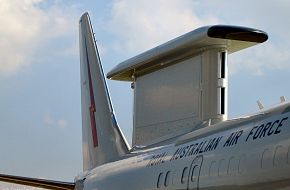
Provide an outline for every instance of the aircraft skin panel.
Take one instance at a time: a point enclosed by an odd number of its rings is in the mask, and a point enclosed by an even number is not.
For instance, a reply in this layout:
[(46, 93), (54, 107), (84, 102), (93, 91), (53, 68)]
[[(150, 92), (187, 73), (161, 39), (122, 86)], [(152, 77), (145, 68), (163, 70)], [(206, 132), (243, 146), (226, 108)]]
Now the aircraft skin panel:
[(149, 144), (165, 136), (172, 135), (180, 135), (193, 130), (193, 125), (201, 122), (199, 115), (200, 105), (199, 101), (200, 99), (200, 85), (201, 55), (184, 61), (178, 64), (173, 65), (146, 75), (136, 78), (134, 90), (134, 126), (133, 145), (144, 145)]
[(18, 176), (6, 175), (0, 174), (0, 181), (11, 183), (15, 183), (15, 184), (31, 186), (39, 188), (49, 189), (54, 190), (73, 190), (75, 187), (75, 183), (64, 182), (48, 180), (32, 178), (22, 177)]
[[(252, 116), (252, 121), (233, 128), (226, 128), (222, 131), (181, 144), (173, 144), (139, 152), (132, 152), (139, 155), (130, 158), (111, 163), (95, 168), (86, 178), (84, 185), (84, 189), (126, 189), (130, 190), (137, 189), (143, 190), (156, 189), (168, 189), (172, 190), (189, 189), (237, 189), (244, 190), (268, 189), (274, 190), (283, 189), (290, 190), (290, 141), (289, 137), (290, 133), (290, 112), (282, 113), (285, 109), (290, 108), (290, 103), (280, 107), (279, 114), (275, 107), (275, 113), (267, 112), (263, 117), (258, 120), (255, 116)], [(200, 172), (193, 171), (192, 163), (198, 157), (202, 157), (202, 162), (197, 162), (196, 168), (200, 167)], [(244, 119), (249, 121), (249, 117)], [(198, 183), (193, 182), (198, 179)], [(187, 169), (184, 174), (185, 167)]]

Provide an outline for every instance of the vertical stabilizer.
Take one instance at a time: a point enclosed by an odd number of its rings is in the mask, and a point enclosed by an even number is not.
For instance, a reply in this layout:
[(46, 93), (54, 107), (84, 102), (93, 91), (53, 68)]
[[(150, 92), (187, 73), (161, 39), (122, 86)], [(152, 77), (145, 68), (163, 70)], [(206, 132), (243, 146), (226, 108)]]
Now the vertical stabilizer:
[(109, 96), (101, 64), (90, 21), (88, 13), (84, 13), (81, 18), (79, 24), (80, 34), (79, 38), (80, 42), (80, 48), (81, 92), (82, 114), (83, 152), (83, 163), (84, 171), (89, 170), (99, 165), (120, 159), (122, 155), (126, 154), (128, 151), (128, 145), (121, 131), (116, 122)]

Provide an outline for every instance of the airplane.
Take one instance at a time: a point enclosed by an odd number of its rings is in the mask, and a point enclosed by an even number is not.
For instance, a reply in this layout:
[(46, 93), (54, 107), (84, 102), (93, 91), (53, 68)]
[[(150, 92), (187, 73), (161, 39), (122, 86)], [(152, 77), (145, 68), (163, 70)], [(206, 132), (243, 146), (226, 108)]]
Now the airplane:
[(266, 109), (259, 101), (260, 112), (232, 119), (227, 118), (227, 92), (228, 82), (227, 57), (231, 54), (241, 50), (267, 41), (268, 37), (267, 33), (261, 30), (239, 26), (217, 25), (201, 27), (125, 61), (113, 68), (106, 76), (110, 79), (131, 82), (131, 86), (134, 91), (134, 113), (133, 146), (130, 147), (116, 121), (92, 28), (88, 12), (81, 16), (79, 23), (81, 86), (83, 157), (83, 173), (75, 177), (73, 183), (23, 177), (0, 174), (0, 181), (50, 189), (64, 190), (68, 189), (83, 190), (222, 190), (232, 189), (247, 190), (269, 189), (274, 190), (285, 190), (290, 189), (290, 110), (290, 103), (281, 96), (281, 104)]

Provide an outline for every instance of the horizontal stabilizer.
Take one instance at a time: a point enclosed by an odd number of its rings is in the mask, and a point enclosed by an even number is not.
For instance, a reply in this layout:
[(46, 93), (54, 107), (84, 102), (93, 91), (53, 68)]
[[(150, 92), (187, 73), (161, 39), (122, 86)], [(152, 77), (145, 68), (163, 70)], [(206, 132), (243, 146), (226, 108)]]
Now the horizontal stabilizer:
[(40, 188), (55, 190), (73, 190), (75, 186), (75, 183), (66, 182), (54, 181), (42, 179), (32, 178), (23, 177), (19, 176), (6, 175), (0, 174), (0, 181), (17, 184), (22, 185), (30, 186)]

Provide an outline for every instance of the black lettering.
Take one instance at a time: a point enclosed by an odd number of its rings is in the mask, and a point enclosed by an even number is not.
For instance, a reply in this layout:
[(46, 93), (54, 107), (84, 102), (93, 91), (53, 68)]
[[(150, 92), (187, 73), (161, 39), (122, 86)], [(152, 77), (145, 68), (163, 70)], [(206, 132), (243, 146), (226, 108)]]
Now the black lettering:
[(193, 146), (193, 145), (192, 143), (189, 147), (189, 148), (186, 153), (185, 156), (186, 158), (188, 155), (188, 154), (192, 148)]
[(204, 141), (201, 148), (200, 149), (199, 153), (203, 153), (204, 152), (203, 148), (207, 141)]
[(185, 146), (187, 147), (184, 147), (181, 154), (180, 153), (180, 158), (181, 158), (186, 154), (186, 150), (190, 147), (189, 146)]
[(180, 148), (179, 153), (178, 151), (177, 159), (179, 159), (181, 154), (182, 154), (183, 151), (185, 147), (181, 147), (183, 148)]
[(198, 143), (194, 144), (194, 145), (188, 155), (188, 156), (192, 156), (194, 153), (195, 148), (198, 146)]
[(242, 129), (241, 131), (237, 132), (235, 137), (231, 144), (231, 145), (236, 144), (237, 144), (237, 142), (240, 136), (242, 135), (243, 131)]
[(259, 136), (259, 135), (263, 129), (264, 128), (264, 124), (263, 124), (259, 126), (255, 133), (253, 137), (254, 140), (258, 138)]
[(214, 144), (213, 145), (212, 150), (215, 150), (217, 147), (219, 143), (222, 138), (222, 136), (218, 138), (217, 138)]
[(180, 147), (178, 154), (177, 153), (177, 158), (175, 159), (179, 159), (181, 154), (184, 149), (184, 147), (182, 147), (181, 149)]
[(154, 159), (154, 155), (153, 158), (152, 156), (147, 165), (148, 166), (152, 166), (151, 162), (152, 164), (152, 159)]
[(231, 142), (234, 137), (234, 134), (236, 133), (231, 133), (230, 137), (229, 137), (223, 146), (223, 147), (228, 146), (232, 145), (231, 144)]
[(177, 149), (170, 159), (170, 161), (175, 160), (175, 156), (178, 150), (179, 149)]
[(194, 152), (194, 154), (198, 154), (203, 143), (202, 141), (198, 146)]
[(279, 128), (283, 126), (283, 122), (282, 124), (283, 121), (288, 119), (288, 117), (284, 118), (280, 121), (280, 122), (274, 133), (275, 134), (277, 134), (281, 132), (279, 129)]
[(179, 151), (179, 148), (178, 148), (173, 155), (170, 160), (170, 161), (175, 160), (179, 157), (177, 156)]
[(156, 160), (158, 157), (158, 155), (154, 155), (151, 163), (151, 166), (155, 165)]
[(249, 134), (246, 139), (246, 143), (250, 135), (252, 135), (255, 128), (259, 127), (257, 126), (256, 126), (252, 128)]
[(158, 165), (160, 162), (160, 160), (162, 155), (157, 155), (155, 161), (154, 160), (154, 165)]
[(216, 143), (217, 138), (214, 138), (210, 145), (209, 146), (207, 151), (212, 151), (215, 141)]
[(152, 166), (160, 164), (165, 163), (165, 157), (167, 156), (167, 152), (163, 152), (162, 154), (154, 155), (152, 156), (147, 165), (148, 166)]
[(274, 132), (274, 130), (272, 130), (273, 126), (277, 123), (278, 125), (279, 121), (280, 120), (276, 120), (275, 123), (274, 121), (270, 128), (267, 134), (269, 136), (271, 136)]
[(272, 122), (268, 122), (263, 129), (264, 130), (260, 133), (259, 138), (264, 137), (265, 137), (265, 135), (270, 126), (271, 126)]
[(208, 142), (208, 143), (204, 151), (205, 152), (210, 151), (211, 148), (213, 143), (214, 142), (216, 138), (212, 139)]
[(161, 163), (165, 163), (164, 157), (165, 158), (167, 154), (165, 151), (162, 155), (161, 159)]

